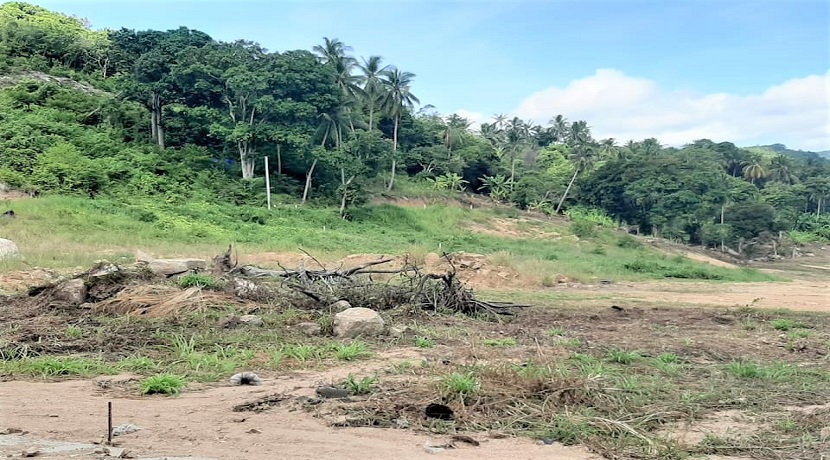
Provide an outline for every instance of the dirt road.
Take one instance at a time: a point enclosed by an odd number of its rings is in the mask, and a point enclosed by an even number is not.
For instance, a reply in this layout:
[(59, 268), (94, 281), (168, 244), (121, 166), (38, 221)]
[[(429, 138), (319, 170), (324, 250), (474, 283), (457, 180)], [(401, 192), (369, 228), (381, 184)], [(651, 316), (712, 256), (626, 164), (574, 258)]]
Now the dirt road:
[[(335, 429), (305, 413), (276, 408), (260, 413), (231, 411), (234, 405), (251, 401), (267, 394), (286, 391), (297, 395), (312, 394), (320, 374), (302, 374), (298, 377), (267, 380), (263, 386), (226, 386), (198, 392), (188, 392), (178, 397), (134, 398), (107, 394), (92, 381), (69, 381), (57, 383), (0, 382), (0, 430), (17, 427), (29, 433), (25, 437), (0, 435), (0, 456), (19, 456), (22, 449), (31, 446), (43, 449), (39, 456), (51, 458), (89, 458), (94, 448), (91, 442), (100, 441), (106, 433), (106, 403), (113, 400), (115, 425), (130, 423), (142, 427), (140, 431), (115, 438), (136, 457), (190, 456), (208, 459), (344, 459), (353, 458), (385, 460), (392, 458), (406, 459), (435, 458), (436, 454), (426, 452), (425, 443), (442, 444), (447, 439), (403, 430), (365, 428)], [(490, 439), (485, 435), (475, 435), (483, 443), (478, 447), (460, 444), (457, 448), (441, 451), (438, 456), (447, 459), (525, 459), (578, 460), (599, 459), (581, 448), (556, 445), (540, 445), (525, 439)]]

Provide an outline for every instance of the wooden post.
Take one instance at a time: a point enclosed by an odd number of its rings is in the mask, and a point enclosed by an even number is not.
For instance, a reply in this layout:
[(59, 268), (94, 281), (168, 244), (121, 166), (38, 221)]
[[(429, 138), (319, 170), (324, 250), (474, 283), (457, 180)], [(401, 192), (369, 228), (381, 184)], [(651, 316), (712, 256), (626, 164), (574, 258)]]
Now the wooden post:
[(268, 161), (268, 157), (266, 156), (264, 157), (265, 167), (266, 191), (267, 199), (267, 205), (268, 209), (271, 209), (271, 201), (270, 178), (270, 174)]
[(113, 430), (112, 421), (112, 403), (110, 400), (108, 403), (108, 424), (107, 443), (108, 445), (112, 445), (112, 434)]

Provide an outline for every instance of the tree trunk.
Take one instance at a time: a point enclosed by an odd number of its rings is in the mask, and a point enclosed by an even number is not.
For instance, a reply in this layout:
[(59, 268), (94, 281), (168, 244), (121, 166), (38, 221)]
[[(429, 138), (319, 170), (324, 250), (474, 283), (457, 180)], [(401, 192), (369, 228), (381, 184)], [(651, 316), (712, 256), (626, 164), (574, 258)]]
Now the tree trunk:
[(369, 110), (369, 132), (371, 132), (373, 128), (373, 121), (374, 107), (374, 103), (372, 103)]
[(400, 116), (395, 118), (393, 132), (393, 154), (391, 170), (390, 180), (387, 187), (387, 191), (391, 191), (393, 187), (396, 173), (396, 162), (397, 148), (398, 132), (398, 128), (399, 120)]
[(345, 219), (345, 214), (346, 204), (348, 193), (348, 187), (356, 176), (352, 175), (347, 181), (345, 178), (345, 173), (344, 168), (341, 167), (341, 183), (343, 188), (341, 197), (340, 216)]
[(722, 236), (721, 237), (721, 252), (724, 253), (725, 251), (725, 241), (723, 235), (723, 227), (725, 219), (724, 220), (725, 214), (724, 212), (725, 208), (725, 204), (723, 204), (721, 208), (721, 214), (720, 223), (722, 226), (720, 230)]
[(242, 172), (242, 179), (252, 179), (254, 176), (254, 167), (255, 167), (252, 149), (247, 141), (241, 141), (237, 143), (240, 156), (240, 164)]
[(555, 214), (559, 214), (561, 207), (567, 196), (577, 176), (580, 169), (581, 168), (577, 167), (573, 176), (568, 185), (559, 202), (555, 211)]
[(281, 150), (281, 145), (277, 143), (277, 174), (280, 175), (282, 174)]
[(161, 149), (165, 149), (162, 116), (162, 110), (160, 96), (152, 92), (150, 101), (151, 123), (151, 139), (157, 143)]
[(314, 159), (307, 173), (305, 185), (302, 200), (303, 205), (307, 200), (308, 195), (312, 181), (313, 172), (317, 163), (317, 159)]

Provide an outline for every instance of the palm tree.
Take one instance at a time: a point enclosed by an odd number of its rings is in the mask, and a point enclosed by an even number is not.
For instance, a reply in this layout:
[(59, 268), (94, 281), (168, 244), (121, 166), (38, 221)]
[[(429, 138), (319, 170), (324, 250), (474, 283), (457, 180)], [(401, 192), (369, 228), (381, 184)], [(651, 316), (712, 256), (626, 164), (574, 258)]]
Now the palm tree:
[(382, 74), (390, 69), (388, 65), (382, 65), (382, 56), (370, 56), (368, 60), (363, 59), (363, 64), (358, 64), (358, 68), (362, 71), (363, 75), (360, 78), (363, 84), (363, 99), (369, 110), (369, 132), (374, 128), (374, 114), (379, 104), (383, 89), (383, 84), (381, 80)]
[(467, 119), (456, 114), (449, 115), (445, 122), (444, 142), (450, 157), (451, 155), (453, 144), (459, 143), (463, 140), (463, 136), (467, 133), (472, 123)]
[(497, 130), (502, 130), (505, 126), (506, 121), (507, 123), (507, 115), (503, 114), (497, 114), (493, 116), (494, 123), (493, 124)]
[(347, 112), (352, 133), (354, 133), (354, 124), (351, 118), (352, 109), (355, 103), (363, 95), (363, 90), (359, 85), (361, 77), (352, 73), (357, 64), (357, 60), (349, 54), (352, 48), (343, 44), (338, 38), (330, 39), (324, 36), (324, 44), (314, 46), (313, 50), (323, 64), (330, 66), (334, 74), (337, 87), (340, 89), (344, 97), (344, 103), (347, 107)]
[(420, 103), (419, 99), (411, 92), (411, 84), (415, 74), (408, 72), (403, 72), (393, 66), (382, 73), (382, 82), (386, 90), (382, 100), (382, 107), (393, 120), (393, 154), (390, 180), (386, 190), (391, 190), (393, 186), (396, 170), (396, 160), (398, 140), (398, 131), (402, 113), (407, 109), (411, 110), (416, 103)]
[(550, 127), (549, 128), (552, 136), (556, 142), (564, 142), (568, 135), (569, 131), (567, 119), (562, 115), (560, 114), (551, 119), (549, 122)]
[(596, 154), (594, 145), (590, 143), (583, 143), (573, 147), (572, 153), (569, 157), (570, 161), (574, 164), (575, 168), (574, 174), (560, 200), (556, 208), (555, 212), (557, 215), (560, 211), (563, 203), (568, 195), (571, 188), (577, 176), (580, 172), (589, 168), (593, 165), (596, 157)]
[(798, 182), (798, 177), (793, 172), (793, 163), (791, 158), (783, 154), (779, 154), (771, 160), (769, 171), (769, 177), (773, 180), (789, 185), (794, 184)]
[(600, 158), (606, 159), (607, 158), (620, 158), (622, 152), (620, 148), (616, 144), (616, 140), (613, 138), (608, 138), (600, 141), (600, 148), (599, 150)]
[(663, 148), (659, 142), (656, 138), (649, 138), (643, 140), (640, 144), (640, 150), (643, 155), (648, 156), (657, 156)]
[(633, 140), (628, 140), (630, 141), (627, 141), (624, 148), (627, 153), (628, 154), (633, 157), (637, 155), (640, 150), (640, 143), (637, 142)]
[(510, 155), (511, 165), (511, 171), (510, 180), (512, 184), (515, 180), (515, 170), (516, 158), (521, 147), (526, 144), (530, 136), (529, 125), (519, 118), (515, 117), (505, 123), (505, 146)]
[(767, 176), (767, 172), (757, 159), (743, 168), (743, 172), (744, 178), (748, 179), (754, 185), (757, 180), (761, 179)]
[(567, 143), (572, 146), (583, 145), (592, 142), (592, 136), (591, 138), (590, 128), (585, 121), (580, 120), (572, 123), (568, 131), (567, 139)]

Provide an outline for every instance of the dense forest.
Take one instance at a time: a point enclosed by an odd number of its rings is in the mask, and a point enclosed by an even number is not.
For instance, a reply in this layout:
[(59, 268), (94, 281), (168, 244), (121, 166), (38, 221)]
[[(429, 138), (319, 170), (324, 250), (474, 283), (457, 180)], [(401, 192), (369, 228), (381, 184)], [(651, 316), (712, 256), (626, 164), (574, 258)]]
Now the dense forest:
[(10, 2), (0, 6), (0, 110), (0, 183), (36, 194), (75, 194), (122, 201), (153, 200), (179, 204), (216, 200), (231, 206), (263, 206), (265, 186), (265, 157), (270, 163), (270, 186), (276, 202), (313, 203), (337, 207), (346, 218), (350, 209), (364, 204), (371, 194), (394, 190), (401, 180), (423, 183), (425, 187), (478, 194), (525, 209), (549, 213), (598, 213), (641, 233), (742, 251), (749, 241), (787, 237), (801, 243), (830, 238), (827, 200), (830, 196), (830, 160), (809, 152), (792, 152), (779, 145), (747, 149), (702, 139), (680, 148), (665, 147), (656, 139), (632, 140), (594, 139), (589, 120), (568, 120), (567, 114), (557, 116), (544, 125), (500, 114), (478, 127), (459, 115), (444, 116), (417, 98), (417, 75), (391, 65), (381, 56), (356, 57), (348, 46), (335, 38), (325, 38), (311, 50), (270, 51), (251, 41), (221, 42), (202, 32), (184, 27), (173, 30), (95, 30), (85, 21), (24, 3)]

